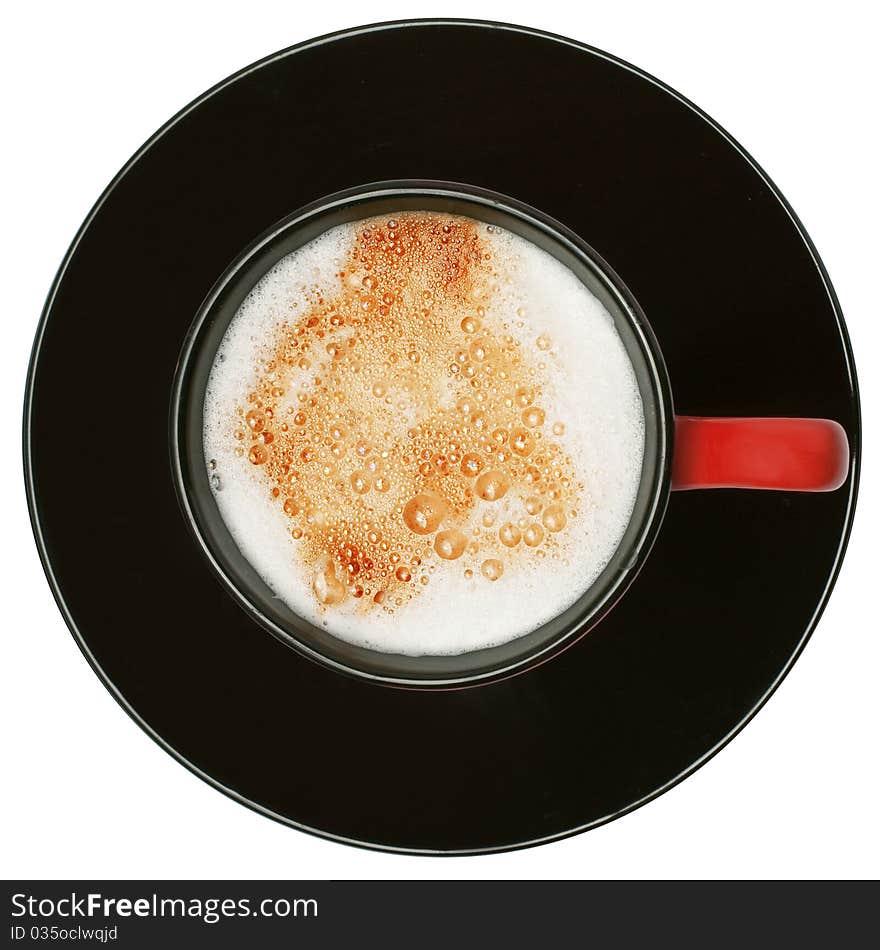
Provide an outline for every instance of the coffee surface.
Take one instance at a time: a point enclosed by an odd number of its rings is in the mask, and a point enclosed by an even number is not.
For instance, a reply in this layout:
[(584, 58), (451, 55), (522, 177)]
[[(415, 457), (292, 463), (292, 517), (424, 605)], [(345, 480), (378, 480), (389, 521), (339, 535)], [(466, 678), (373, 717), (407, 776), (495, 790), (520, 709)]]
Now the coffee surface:
[(244, 556), (290, 609), (340, 638), (374, 649), (411, 654), (457, 653), (497, 644), (532, 631), (567, 608), (589, 587), (613, 554), (632, 512), (641, 470), (645, 430), (636, 377), (610, 316), (584, 285), (560, 262), (517, 235), (471, 219), (432, 212), (408, 212), (336, 227), (279, 262), (254, 288), (235, 316), (218, 350), (207, 388), (204, 415), (204, 455), (220, 512)]

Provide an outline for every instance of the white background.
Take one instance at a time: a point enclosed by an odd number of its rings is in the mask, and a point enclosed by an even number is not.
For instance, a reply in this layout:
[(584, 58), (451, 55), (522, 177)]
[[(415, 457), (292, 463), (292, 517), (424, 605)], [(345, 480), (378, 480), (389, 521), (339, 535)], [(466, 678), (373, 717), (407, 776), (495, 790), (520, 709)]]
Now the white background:
[[(4, 777), (0, 786), (0, 873), (4, 877), (386, 878), (877, 877), (880, 839), (877, 739), (880, 638), (877, 621), (878, 483), (876, 453), (878, 398), (878, 264), (877, 31), (867, 2), (661, 2), (406, 2), (153, 2), (149, 4), (17, 3), (5, 12), (2, 58), (3, 130), (0, 219), (3, 273), (2, 407), (7, 421), (0, 490), (3, 599), (0, 698)], [(333, 844), (284, 828), (225, 798), (178, 765), (127, 717), (94, 675), (67, 632), (42, 574), (27, 519), (20, 462), (19, 422), (28, 354), (46, 291), (75, 231), (108, 181), (148, 136), (188, 101), (235, 70), (275, 50), (326, 32), (366, 22), (440, 14), (516, 22), (572, 36), (637, 64), (699, 104), (751, 152), (795, 207), (825, 261), (846, 315), (860, 375), (866, 443), (860, 501), (850, 548), (831, 603), (804, 654), (764, 711), (719, 755), (680, 786), (635, 813), (583, 836), (524, 852), (446, 860), (385, 855)]]

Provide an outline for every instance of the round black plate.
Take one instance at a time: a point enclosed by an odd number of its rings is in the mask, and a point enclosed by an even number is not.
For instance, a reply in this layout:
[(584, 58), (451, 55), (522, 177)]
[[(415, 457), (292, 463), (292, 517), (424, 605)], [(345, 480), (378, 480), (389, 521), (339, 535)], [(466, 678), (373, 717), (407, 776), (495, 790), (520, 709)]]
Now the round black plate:
[[(35, 346), (25, 412), (25, 458), (32, 517), (46, 571), (68, 623), (89, 661), (132, 717), (171, 753), (213, 785), (269, 816), (327, 837), (387, 849), (448, 853), (505, 849), (557, 838), (611, 819), (662, 792), (710, 757), (753, 715), (789, 669), (817, 620), (838, 569), (853, 513), (859, 453), (859, 419), (853, 364), (841, 316), (823, 268), (802, 227), (767, 177), (720, 128), (677, 94), (626, 64), (571, 41), (519, 28), (463, 22), (418, 22), (356, 29), (290, 49), (236, 75), (189, 106), (147, 143), (110, 186), (79, 232), (50, 294)], [(508, 194), (561, 220), (597, 249), (635, 293), (660, 339), (679, 413), (712, 415), (798, 415), (836, 418), (848, 431), (854, 464), (845, 487), (827, 495), (726, 491), (675, 493), (653, 553), (624, 599), (594, 631), (555, 661), (504, 682), (456, 692), (410, 692), (351, 679), (306, 660), (257, 626), (221, 588), (190, 535), (176, 500), (168, 452), (168, 398), (185, 331), (212, 284), (246, 244), (286, 214), (325, 195), (370, 181), (398, 178), (460, 181)]]

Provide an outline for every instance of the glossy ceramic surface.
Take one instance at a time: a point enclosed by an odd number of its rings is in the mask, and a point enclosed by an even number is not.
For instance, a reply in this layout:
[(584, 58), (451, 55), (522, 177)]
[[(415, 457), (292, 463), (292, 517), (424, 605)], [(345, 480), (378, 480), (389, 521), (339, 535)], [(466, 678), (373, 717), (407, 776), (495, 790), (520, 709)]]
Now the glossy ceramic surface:
[[(157, 133), (116, 178), (80, 230), (52, 288), (35, 346), (24, 415), (26, 475), (35, 533), (53, 590), (82, 651), (129, 714), (179, 760), (220, 789), (272, 818), (334, 839), (387, 849), (435, 853), (490, 851), (539, 843), (592, 827), (651, 799), (700, 765), (747, 722), (787, 672), (813, 628), (837, 573), (852, 517), (859, 456), (859, 416), (852, 358), (834, 294), (809, 239), (780, 194), (746, 154), (704, 114), (654, 79), (588, 46), (523, 29), (465, 22), (418, 22), (358, 29), (301, 45), (248, 68), (206, 94)], [(560, 656), (525, 674), (476, 689), (409, 692), (346, 677), (307, 659), (264, 631), (218, 583), (178, 508), (168, 444), (169, 407), (177, 360), (187, 330), (210, 288), (243, 248), (289, 212), (342, 189), (392, 177), (461, 181), (510, 195), (561, 221), (591, 245), (623, 279), (646, 312), (665, 356), (678, 413), (698, 415), (815, 416), (842, 422), (852, 447), (851, 474), (841, 489), (824, 495), (728, 490), (673, 494), (652, 554), (624, 598), (592, 632)]]
[[(429, 689), (481, 684), (521, 672), (567, 648), (592, 628), (623, 594), (648, 555), (663, 518), (669, 493), (673, 423), (670, 386), (658, 344), (635, 299), (603, 260), (575, 234), (536, 210), (495, 193), (456, 183), (406, 181), (379, 183), (341, 192), (284, 219), (248, 247), (211, 290), (185, 339), (172, 392), (170, 444), (180, 502), (197, 541), (226, 588), (265, 628), (307, 656), (342, 672), (396, 685)], [(584, 283), (613, 317), (638, 381), (645, 419), (645, 444), (640, 482), (630, 523), (610, 561), (592, 585), (568, 608), (536, 630), (499, 646), (451, 656), (413, 656), (373, 651), (339, 640), (295, 614), (281, 601), (241, 554), (219, 511), (206, 468), (203, 443), (204, 391), (221, 341), (238, 308), (256, 284), (279, 260), (335, 225), (377, 215), (422, 210), (466, 215), (516, 233), (558, 259)]]

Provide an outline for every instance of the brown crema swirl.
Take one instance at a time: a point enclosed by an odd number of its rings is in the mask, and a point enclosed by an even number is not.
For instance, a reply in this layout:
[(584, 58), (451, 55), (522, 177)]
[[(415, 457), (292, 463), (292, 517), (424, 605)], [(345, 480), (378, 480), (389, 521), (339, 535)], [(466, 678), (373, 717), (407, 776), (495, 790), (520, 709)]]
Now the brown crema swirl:
[[(476, 221), (447, 215), (416, 212), (362, 222), (332, 292), (309, 297), (278, 322), (254, 384), (230, 431), (243, 464), (253, 465), (287, 518), (318, 603), (328, 608), (355, 600), (361, 610), (395, 611), (420, 592), (436, 570), (460, 570), (489, 584), (511, 576), (524, 561), (560, 557), (557, 537), (576, 514), (584, 487), (563, 444), (564, 422), (551, 418), (545, 375), (554, 342), (546, 336), (524, 341), (515, 334), (523, 314), (496, 312), (500, 276)], [(506, 498), (507, 517), (500, 523), (497, 503)]]

